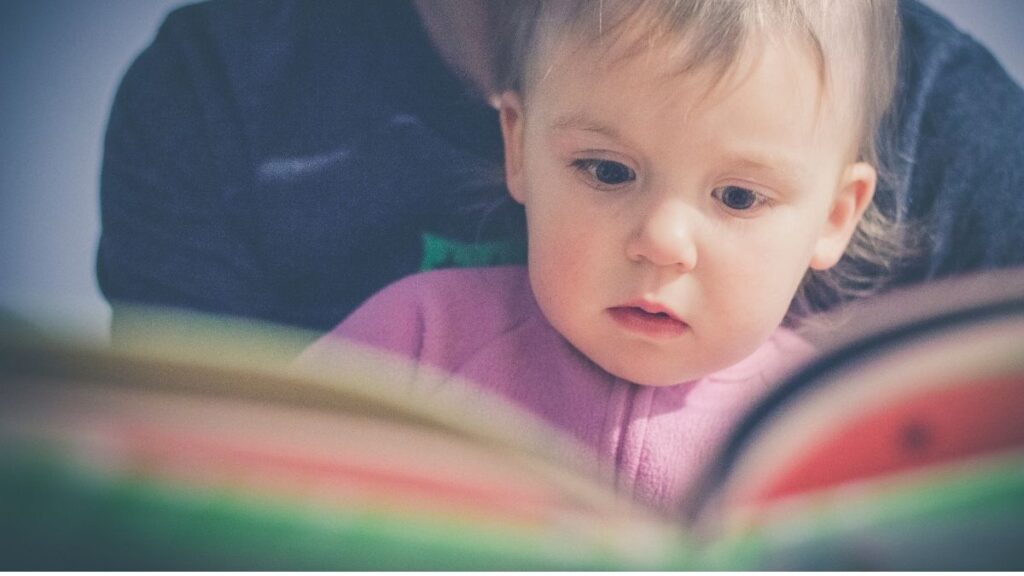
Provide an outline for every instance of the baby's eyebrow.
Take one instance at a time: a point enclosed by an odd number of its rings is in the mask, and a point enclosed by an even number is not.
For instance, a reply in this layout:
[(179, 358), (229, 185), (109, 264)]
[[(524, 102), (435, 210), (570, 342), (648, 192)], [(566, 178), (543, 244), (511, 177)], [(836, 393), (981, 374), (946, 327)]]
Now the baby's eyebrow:
[(803, 164), (795, 158), (789, 158), (786, 154), (772, 153), (761, 153), (754, 151), (745, 151), (741, 153), (728, 154), (724, 155), (724, 163), (730, 167), (762, 172), (769, 172), (781, 175), (791, 179), (797, 179), (804, 174)]
[(550, 127), (554, 131), (579, 130), (601, 134), (617, 140), (620, 136), (619, 131), (614, 127), (592, 119), (581, 113), (570, 113), (558, 117), (551, 123)]

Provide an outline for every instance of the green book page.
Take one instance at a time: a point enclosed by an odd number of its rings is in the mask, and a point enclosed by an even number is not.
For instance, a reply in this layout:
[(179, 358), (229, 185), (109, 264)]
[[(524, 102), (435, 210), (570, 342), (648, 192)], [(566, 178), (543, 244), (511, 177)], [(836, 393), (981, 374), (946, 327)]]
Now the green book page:
[(746, 519), (732, 521), (734, 526), (718, 525), (719, 534), (701, 549), (700, 565), (710, 569), (859, 570), (989, 570), (1024, 569), (1024, 556), (1019, 548), (1024, 529), (1024, 453), (1012, 451), (901, 475), (846, 485), (790, 499), (752, 513)]
[(140, 569), (215, 570), (530, 570), (651, 569), (687, 567), (693, 556), (682, 546), (651, 555), (640, 549), (634, 554), (582, 538), (569, 526), (526, 527), (482, 522), (477, 519), (408, 514), (399, 511), (318, 506), (269, 496), (260, 498), (224, 490), (186, 488), (138, 478), (111, 476), (74, 467), (68, 461), (39, 450), (4, 453), (0, 468), (0, 531), (3, 569), (92, 570)]

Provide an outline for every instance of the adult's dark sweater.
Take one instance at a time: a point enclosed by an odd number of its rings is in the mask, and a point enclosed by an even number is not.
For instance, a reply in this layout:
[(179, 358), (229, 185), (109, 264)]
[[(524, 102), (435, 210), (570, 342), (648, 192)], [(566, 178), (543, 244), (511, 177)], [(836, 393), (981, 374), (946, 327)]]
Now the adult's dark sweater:
[[(522, 235), (516, 208), (500, 207), (506, 194), (499, 177), (502, 149), (496, 112), (471, 94), (441, 60), (409, 1), (214, 1), (174, 10), (126, 74), (114, 102), (107, 131), (101, 183), (102, 233), (96, 268), (101, 289), (114, 306), (127, 303), (189, 309), (259, 319), (322, 331), (334, 326), (375, 291), (424, 267), (426, 244), (439, 242), (455, 252)], [(884, 159), (894, 176), (877, 195), (902, 220), (918, 222), (927, 233), (924, 252), (898, 269), (891, 285), (908, 284), (976, 270), (1024, 264), (1024, 94), (985, 49), (931, 10), (914, 1), (901, 2), (903, 25), (901, 68), (890, 148)]]

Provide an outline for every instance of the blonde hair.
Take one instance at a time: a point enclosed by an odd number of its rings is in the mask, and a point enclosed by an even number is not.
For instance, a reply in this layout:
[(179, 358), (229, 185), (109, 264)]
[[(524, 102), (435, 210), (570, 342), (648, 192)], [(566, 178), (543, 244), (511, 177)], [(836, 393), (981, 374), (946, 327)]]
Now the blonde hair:
[(875, 202), (869, 206), (839, 264), (827, 271), (809, 271), (795, 297), (786, 320), (789, 324), (853, 298), (873, 293), (884, 285), (892, 269), (906, 253), (903, 229), (878, 207), (892, 202), (877, 195), (893, 187), (880, 185), (891, 177), (880, 161), (880, 130), (893, 97), (897, 73), (900, 27), (896, 0), (508, 0), (503, 6), (502, 33), (494, 64), (500, 91), (516, 91), (526, 103), (536, 80), (545, 74), (543, 61), (554, 43), (570, 41), (583, 48), (607, 49), (623, 40), (627, 31), (635, 44), (628, 47), (627, 55), (653, 45), (674, 47), (680, 74), (712, 65), (722, 78), (754, 42), (793, 36), (804, 39), (814, 53), (824, 94), (846, 98), (855, 122), (857, 159), (872, 164), (880, 176)]

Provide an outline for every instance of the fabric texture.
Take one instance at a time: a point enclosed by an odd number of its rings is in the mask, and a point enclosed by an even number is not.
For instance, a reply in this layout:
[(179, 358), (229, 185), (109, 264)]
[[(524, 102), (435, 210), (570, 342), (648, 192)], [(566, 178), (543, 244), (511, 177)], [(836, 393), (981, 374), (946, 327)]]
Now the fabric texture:
[[(488, 243), (523, 235), (518, 212), (498, 210), (506, 191), (495, 181), (502, 154), (497, 114), (464, 90), (434, 50), (409, 1), (219, 0), (180, 8), (168, 16), (151, 45), (140, 54), (124, 78), (114, 101), (107, 133), (101, 183), (102, 233), (96, 265), (102, 293), (115, 305), (130, 303), (182, 308), (261, 319), (323, 331), (329, 329), (381, 287), (421, 269), (424, 233), (461, 244)], [(894, 173), (890, 204), (903, 218), (920, 221), (927, 232), (925, 253), (896, 272), (899, 285), (975, 270), (1024, 264), (1024, 115), (1024, 96), (988, 52), (925, 6), (903, 1), (903, 65), (888, 157)]]
[(885, 161), (894, 174), (888, 189), (892, 189), (897, 211), (903, 220), (917, 222), (925, 240), (925, 253), (897, 273), (896, 284), (908, 284), (986, 269), (1024, 265), (1024, 196), (1019, 192), (1024, 186), (1024, 93), (989, 52), (938, 14), (917, 2), (904, 1), (900, 3), (903, 28), (900, 81), (894, 107), (895, 130), (883, 136), (889, 148)]
[(433, 271), (406, 278), (376, 294), (339, 326), (303, 353), (298, 363), (328, 366), (339, 342), (370, 347), (421, 363), (464, 380), (520, 407), (560, 429), (593, 451), (599, 467), (614, 476), (620, 490), (640, 501), (669, 512), (675, 509), (741, 414), (781, 376), (812, 353), (811, 347), (793, 333), (780, 329), (761, 348), (736, 365), (701, 379), (663, 388), (637, 385), (610, 375), (573, 348), (544, 318), (532, 295), (525, 266)]
[(180, 8), (169, 15), (152, 44), (140, 55), (125, 76), (114, 103), (106, 137), (101, 193), (103, 226), (97, 266), (100, 286), (110, 301), (160, 305), (256, 318), (320, 330), (329, 329), (376, 290), (422, 266), (424, 233), (464, 244), (504, 239), (507, 231), (493, 224), (492, 207), (506, 196), (498, 171), (502, 155), (497, 113), (467, 93), (434, 51), (413, 7), (407, 1), (339, 2), (256, 0), (210, 2)]

